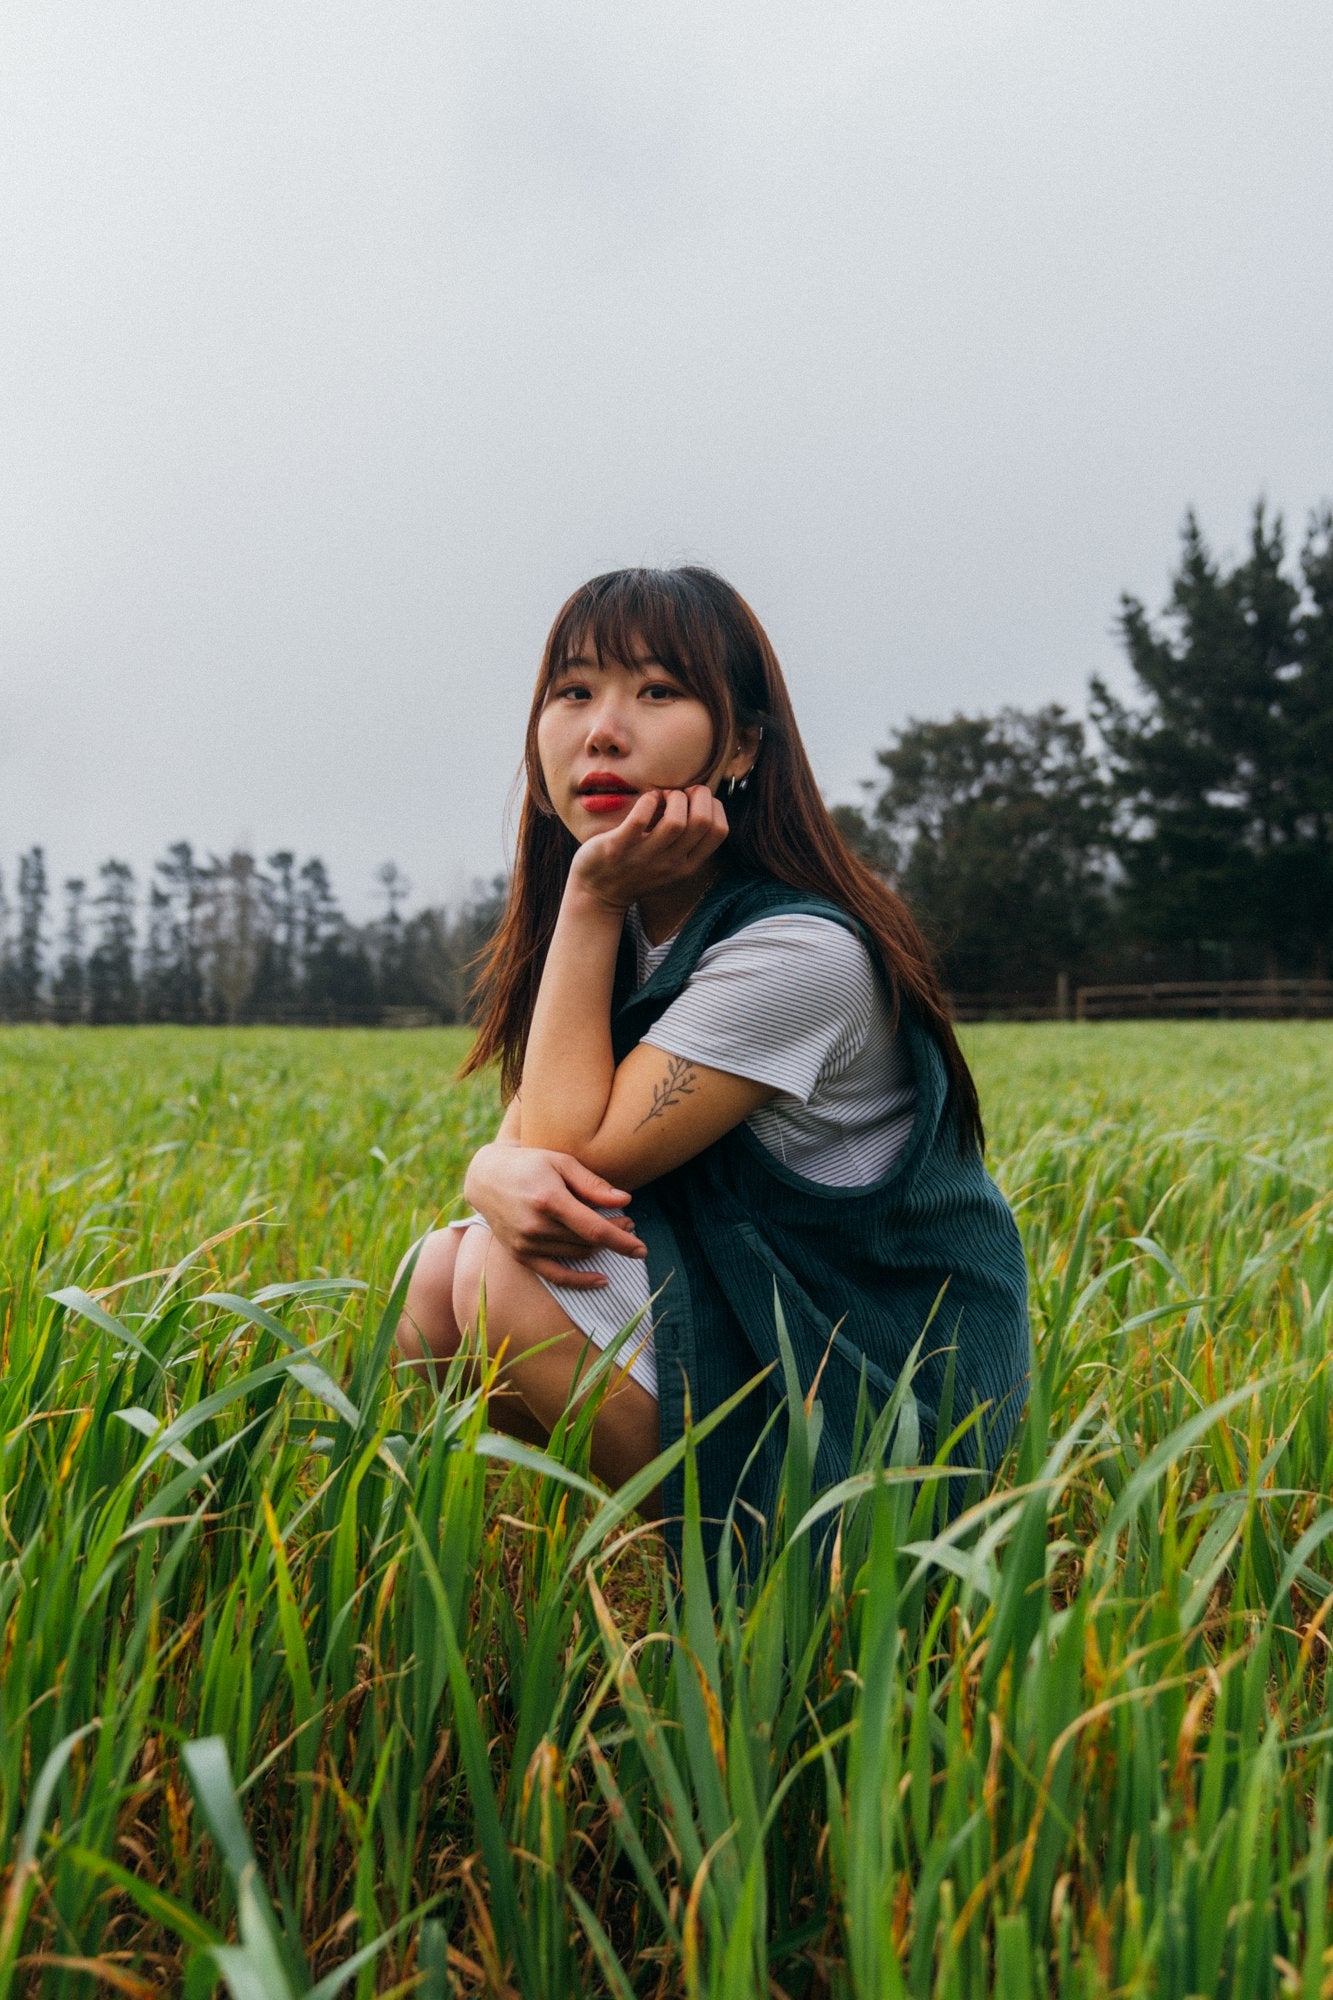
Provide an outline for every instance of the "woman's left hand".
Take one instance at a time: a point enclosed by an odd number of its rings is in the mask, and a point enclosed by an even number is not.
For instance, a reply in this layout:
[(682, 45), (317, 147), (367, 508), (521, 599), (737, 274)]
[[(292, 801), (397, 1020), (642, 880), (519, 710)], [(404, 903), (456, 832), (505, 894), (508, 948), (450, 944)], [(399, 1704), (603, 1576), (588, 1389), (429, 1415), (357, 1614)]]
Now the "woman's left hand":
[(727, 837), (728, 825), (725, 810), (708, 786), (702, 784), (679, 790), (644, 792), (618, 827), (583, 842), (571, 865), (569, 881), (610, 908), (622, 911), (643, 897), (696, 874)]

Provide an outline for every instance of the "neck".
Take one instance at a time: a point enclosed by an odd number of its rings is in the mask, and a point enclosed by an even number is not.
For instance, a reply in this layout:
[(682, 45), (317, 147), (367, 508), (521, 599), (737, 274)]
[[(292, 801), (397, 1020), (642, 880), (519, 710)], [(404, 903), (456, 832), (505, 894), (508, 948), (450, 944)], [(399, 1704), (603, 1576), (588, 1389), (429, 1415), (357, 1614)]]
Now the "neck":
[(671, 937), (679, 930), (713, 885), (719, 874), (718, 866), (711, 860), (695, 873), (640, 899), (638, 907), (643, 930), (650, 943), (656, 945)]

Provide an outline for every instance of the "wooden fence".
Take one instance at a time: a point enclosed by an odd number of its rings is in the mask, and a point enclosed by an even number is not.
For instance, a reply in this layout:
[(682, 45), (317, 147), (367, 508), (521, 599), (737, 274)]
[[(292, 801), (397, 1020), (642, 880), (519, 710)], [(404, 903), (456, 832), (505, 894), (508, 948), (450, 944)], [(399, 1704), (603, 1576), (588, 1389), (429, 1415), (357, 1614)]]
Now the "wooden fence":
[(1054, 988), (1041, 992), (999, 991), (951, 995), (951, 1016), (960, 1023), (991, 1021), (1080, 1021), (1149, 1019), (1264, 1018), (1333, 1018), (1333, 981), (1310, 979), (1187, 981), (1087, 986), (1072, 990), (1063, 976)]
[(1043, 993), (1002, 992), (974, 994), (955, 994), (950, 996), (950, 1013), (955, 1022), (1062, 1020), (1072, 1018), (1072, 1008), (1048, 991)]
[(1176, 982), (1079, 987), (1073, 1013), (1078, 1021), (1160, 1018), (1333, 1018), (1333, 980), (1278, 979), (1261, 981)]

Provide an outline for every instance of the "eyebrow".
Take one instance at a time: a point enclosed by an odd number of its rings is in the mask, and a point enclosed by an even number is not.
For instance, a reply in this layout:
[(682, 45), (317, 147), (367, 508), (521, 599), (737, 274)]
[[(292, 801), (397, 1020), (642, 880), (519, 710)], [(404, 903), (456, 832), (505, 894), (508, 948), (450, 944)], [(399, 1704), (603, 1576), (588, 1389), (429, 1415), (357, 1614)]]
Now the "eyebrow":
[[(578, 669), (585, 670), (592, 669), (605, 671), (604, 663), (586, 655), (578, 654), (568, 658), (555, 670), (556, 674)], [(654, 656), (649, 656), (642, 659), (636, 659), (629, 662), (617, 662), (617, 664), (626, 665), (630, 671), (640, 673), (655, 667), (663, 671), (674, 671)]]

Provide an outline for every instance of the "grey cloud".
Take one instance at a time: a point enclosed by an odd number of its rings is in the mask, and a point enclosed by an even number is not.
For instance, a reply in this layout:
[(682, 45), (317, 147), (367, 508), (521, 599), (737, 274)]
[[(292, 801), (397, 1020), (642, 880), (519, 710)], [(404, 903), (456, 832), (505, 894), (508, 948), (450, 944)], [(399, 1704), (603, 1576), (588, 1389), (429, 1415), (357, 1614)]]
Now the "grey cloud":
[(908, 714), (1080, 696), (1090, 670), (1116, 671), (1108, 625), (1121, 587), (1159, 596), (1186, 501), (1220, 542), (1237, 542), (1258, 489), (1298, 516), (1333, 485), (1326, 365), (1333, 294), (1324, 242), (1333, 184), (1325, 101), (1333, 23), (1326, 7), (1131, 3), (1091, 13), (1028, 0), (935, 4), (482, 5), (255, 9), (225, 0), (200, 10), (108, 0), (96, 7), (13, 5), (0, 21), (0, 337), (7, 360), (0, 382), (0, 859), (36, 838), (67, 873), (119, 850), (141, 864), (181, 833), (221, 848), (240, 834), (326, 853), (348, 901), (368, 900), (374, 865), (393, 853), (423, 895), (450, 895), (500, 862), (502, 810), (540, 640), (556, 604), (582, 575), (624, 561), (704, 558), (735, 578), (772, 627), (829, 793), (847, 797), (891, 725)]

